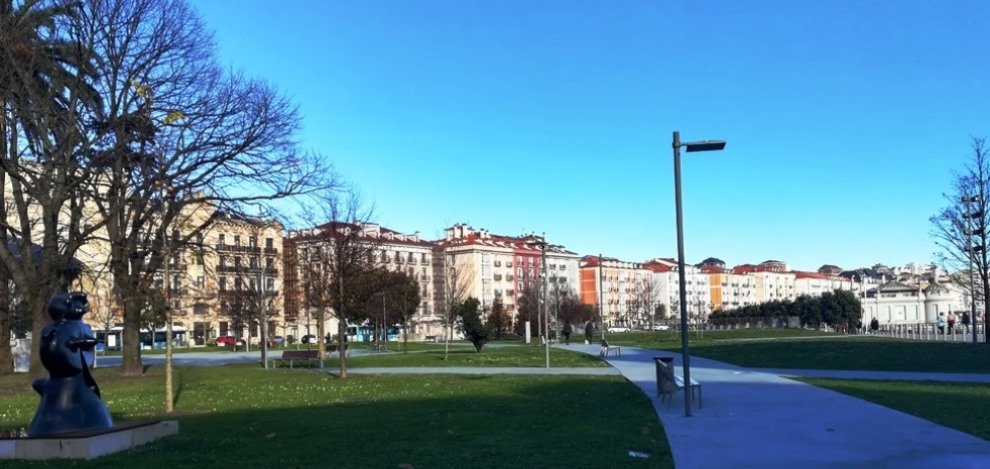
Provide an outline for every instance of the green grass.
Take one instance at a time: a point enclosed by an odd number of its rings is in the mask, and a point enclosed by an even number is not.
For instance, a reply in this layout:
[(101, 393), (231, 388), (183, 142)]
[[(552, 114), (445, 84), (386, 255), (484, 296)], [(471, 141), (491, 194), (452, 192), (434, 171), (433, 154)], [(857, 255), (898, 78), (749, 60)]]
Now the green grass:
[[(742, 329), (726, 331), (707, 331), (700, 337), (693, 333), (690, 337), (691, 354), (746, 367), (768, 368), (821, 369), (890, 371), (917, 371), (975, 373), (990, 373), (990, 347), (965, 343), (930, 342), (828, 333), (798, 329)], [(680, 338), (669, 331), (614, 334), (610, 342), (673, 351), (680, 350)]]
[(990, 441), (990, 421), (986, 417), (990, 412), (990, 385), (974, 383), (965, 383), (902, 381), (849, 380), (810, 378), (802, 378), (801, 381), (863, 399), (986, 439)]
[[(443, 344), (431, 346), (407, 353), (387, 353), (365, 356), (355, 356), (348, 359), (348, 366), (355, 367), (540, 367), (545, 366), (545, 353), (543, 347), (520, 345), (510, 345), (499, 347), (484, 348), (479, 354), (471, 345), (451, 345), (448, 359), (444, 360)], [(609, 365), (596, 357), (580, 353), (550, 348), (551, 366), (558, 367), (604, 367)], [(326, 361), (326, 366), (336, 367), (338, 363), (336, 357)]]
[[(790, 328), (786, 329), (758, 329), (754, 328), (716, 331), (691, 332), (689, 336), (691, 345), (700, 344), (718, 343), (728, 341), (745, 341), (769, 339), (776, 340), (795, 338), (822, 337), (835, 337), (837, 334), (805, 329)], [(673, 348), (680, 347), (681, 342), (680, 335), (673, 331), (634, 331), (622, 333), (606, 333), (606, 337), (610, 344), (635, 346), (649, 348)], [(583, 334), (579, 338), (583, 340)]]
[[(177, 368), (179, 394), (176, 405), (181, 434), (123, 453), (88, 462), (4, 463), (4, 467), (157, 467), (182, 468), (221, 467), (250, 463), (252, 467), (398, 467), (401, 463), (418, 467), (673, 467), (664, 431), (648, 398), (622, 377), (558, 376), (356, 376), (343, 381), (325, 373), (302, 371), (266, 371), (250, 366)], [(144, 378), (121, 378), (108, 369), (96, 369), (96, 378), (117, 421), (161, 418), (163, 371), (153, 366)], [(0, 428), (11, 429), (27, 426), (39, 400), (27, 387), (24, 375), (0, 377)], [(646, 451), (654, 456), (646, 460), (628, 457), (628, 450)]]
[(863, 337), (856, 338), (791, 341), (776, 341), (712, 344), (702, 344), (692, 348), (693, 353), (700, 356), (748, 367), (893, 371), (917, 371), (975, 373), (990, 373), (990, 346), (959, 343), (939, 343)]

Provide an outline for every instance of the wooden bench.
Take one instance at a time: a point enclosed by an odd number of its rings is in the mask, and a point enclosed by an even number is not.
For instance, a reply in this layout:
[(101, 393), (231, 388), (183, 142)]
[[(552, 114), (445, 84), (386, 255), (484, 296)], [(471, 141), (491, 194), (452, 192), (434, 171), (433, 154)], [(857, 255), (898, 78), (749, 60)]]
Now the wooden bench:
[(294, 361), (319, 362), (318, 350), (314, 349), (312, 350), (287, 350), (283, 351), (281, 357), (272, 359), (273, 362), (278, 361), (282, 363), (288, 362), (290, 365), (290, 369), (293, 369)]
[(602, 347), (600, 353), (600, 357), (606, 357), (610, 355), (621, 356), (621, 347), (617, 346), (610, 346), (607, 341), (602, 340)]
[[(327, 345), (326, 347), (327, 357), (329, 358), (334, 354), (339, 352), (339, 346), (335, 344), (333, 345)], [(348, 347), (346, 351), (346, 357), (349, 358), (351, 357), (351, 348)]]
[(695, 397), (695, 389), (697, 392), (697, 401), (700, 409), (702, 406), (702, 399), (701, 384), (693, 378), (690, 380), (690, 384), (685, 385), (683, 377), (675, 374), (671, 363), (664, 361), (659, 358), (654, 358), (656, 368), (658, 395), (661, 399), (661, 403), (668, 398), (668, 409), (672, 400), (673, 393), (687, 389), (691, 394), (692, 401)]

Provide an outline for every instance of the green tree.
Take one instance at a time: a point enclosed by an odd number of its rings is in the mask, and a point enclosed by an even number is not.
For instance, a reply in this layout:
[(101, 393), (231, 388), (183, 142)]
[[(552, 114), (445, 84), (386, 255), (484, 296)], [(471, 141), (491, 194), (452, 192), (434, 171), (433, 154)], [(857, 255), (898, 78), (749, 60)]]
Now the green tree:
[(531, 337), (538, 337), (540, 333), (538, 326), (539, 322), (539, 292), (538, 288), (532, 285), (527, 285), (522, 291), (518, 299), (517, 304), (518, 309), (517, 332), (520, 336), (525, 334), (525, 322), (529, 321), (531, 325)]
[(491, 336), (491, 328), (481, 320), (479, 309), (480, 302), (472, 297), (470, 297), (458, 306), (458, 315), (461, 322), (460, 326), (467, 339), (473, 344), (477, 352), (481, 351), (483, 347), (489, 340)]
[(494, 340), (501, 340), (504, 333), (508, 332), (511, 322), (511, 320), (506, 311), (501, 296), (496, 296), (492, 304), (491, 311), (488, 316), (487, 321), (494, 335)]
[[(41, 327), (50, 320), (46, 313), (47, 302), (56, 291), (66, 288), (72, 279), (70, 265), (75, 254), (100, 226), (78, 209), (85, 201), (83, 186), (94, 174), (82, 163), (91, 143), (85, 134), (87, 122), (99, 107), (98, 99), (87, 81), (91, 78), (93, 58), (88, 45), (72, 38), (69, 26), (82, 7), (82, 2), (31, 0), (0, 0), (0, 185), (5, 191), (5, 200), (0, 209), (0, 261), (3, 267), (1, 282), (9, 280), (23, 293), (32, 323), (32, 336), (39, 337)], [(38, 354), (32, 354), (29, 379), (41, 377), (44, 372)], [(0, 342), (0, 357), (8, 353), (9, 341), (4, 337)]]

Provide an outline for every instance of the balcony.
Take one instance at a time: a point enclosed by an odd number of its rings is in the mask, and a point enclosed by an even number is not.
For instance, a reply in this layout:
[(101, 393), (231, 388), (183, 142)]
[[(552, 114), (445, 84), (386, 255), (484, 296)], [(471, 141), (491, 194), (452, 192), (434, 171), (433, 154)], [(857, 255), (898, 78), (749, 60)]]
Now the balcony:
[(264, 254), (274, 255), (278, 254), (278, 249), (273, 247), (268, 247), (264, 248)]
[(219, 252), (249, 253), (254, 253), (256, 254), (261, 253), (261, 248), (256, 246), (253, 247), (249, 246), (234, 245), (222, 244), (217, 244), (215, 249)]

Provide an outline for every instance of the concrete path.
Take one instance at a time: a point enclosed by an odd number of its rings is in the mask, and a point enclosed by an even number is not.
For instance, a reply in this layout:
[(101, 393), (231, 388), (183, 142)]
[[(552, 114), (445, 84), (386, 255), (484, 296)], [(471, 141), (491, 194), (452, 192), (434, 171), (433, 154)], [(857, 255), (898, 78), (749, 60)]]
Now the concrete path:
[[(552, 368), (534, 367), (363, 367), (359, 368), (348, 368), (348, 374), (402, 374), (411, 375), (444, 374), (489, 375), (499, 375), (503, 374), (516, 375), (589, 375), (599, 376), (620, 375), (620, 371), (615, 368), (609, 367)], [(326, 368), (327, 372), (336, 374), (338, 368)]]
[[(683, 393), (678, 393), (669, 408), (658, 401), (653, 356), (672, 356), (672, 353), (622, 346), (622, 357), (609, 357), (608, 362), (650, 396), (665, 429), (677, 467), (694, 469), (735, 467), (754, 468), (977, 468), (990, 467), (990, 442), (934, 423), (855, 398), (781, 377), (773, 373), (749, 370), (712, 360), (692, 357), (692, 376), (702, 383), (705, 408), (694, 407), (692, 417), (684, 417)], [(569, 345), (560, 348), (597, 355), (598, 345)], [(680, 366), (680, 357), (675, 355), (675, 365)]]

